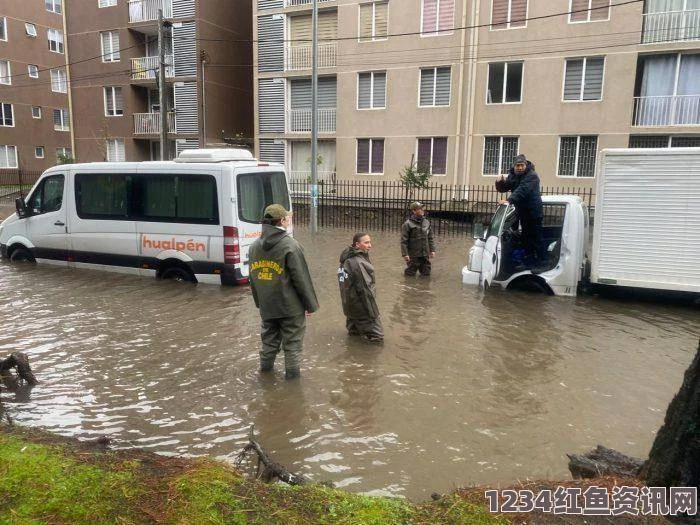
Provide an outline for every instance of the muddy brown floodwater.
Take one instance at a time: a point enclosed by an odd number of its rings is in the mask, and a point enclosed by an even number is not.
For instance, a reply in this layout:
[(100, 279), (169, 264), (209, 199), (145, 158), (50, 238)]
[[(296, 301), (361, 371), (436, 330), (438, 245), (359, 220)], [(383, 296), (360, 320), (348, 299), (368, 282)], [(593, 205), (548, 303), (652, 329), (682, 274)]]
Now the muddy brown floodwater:
[(339, 230), (324, 231), (314, 238), (297, 226), (296, 236), (305, 246), (322, 309), (310, 318), (300, 383), (285, 382), (280, 360), (273, 378), (258, 375), (259, 318), (248, 289), (181, 284), (93, 271), (0, 265), (0, 357), (18, 349), (28, 353), (40, 384), (32, 390), (2, 391), (2, 402), (15, 421), (82, 438), (109, 435), (118, 447), (138, 446), (166, 454), (209, 455), (231, 461), (247, 440), (249, 426), (254, 423), (258, 439), (278, 462), (316, 481), (328, 480), (351, 491), (400, 496), (416, 500), (465, 484), (510, 482), (528, 477), (559, 479), (568, 477), (566, 452), (583, 452), (601, 443), (631, 455), (645, 457), (697, 346), (700, 323), (698, 308), (592, 297), (566, 298), (461, 288), (460, 273), (471, 239), (441, 238), (431, 279), (403, 278), (396, 233), (375, 234), (373, 258), (377, 271), (379, 300), (386, 336), (384, 347), (368, 346), (345, 334), (335, 275), (338, 256), (354, 232)]

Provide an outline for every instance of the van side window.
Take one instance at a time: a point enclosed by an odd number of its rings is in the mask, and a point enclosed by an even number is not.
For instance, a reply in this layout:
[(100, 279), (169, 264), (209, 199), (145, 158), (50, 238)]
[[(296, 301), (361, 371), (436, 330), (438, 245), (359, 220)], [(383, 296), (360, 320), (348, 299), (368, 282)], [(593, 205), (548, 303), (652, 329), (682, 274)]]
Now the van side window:
[(150, 174), (138, 176), (137, 200), (140, 205), (140, 219), (148, 221), (206, 224), (219, 224), (219, 217), (216, 180), (213, 176), (191, 175)]
[(60, 210), (62, 206), (64, 187), (64, 175), (54, 175), (45, 178), (37, 188), (29, 199), (29, 207), (34, 215), (46, 213)]
[(281, 172), (266, 173), (257, 173), (243, 174), (238, 177), (238, 192), (239, 218), (245, 222), (260, 223), (265, 208), (271, 204), (280, 204), (288, 210), (290, 209), (289, 197), (285, 175)]
[(90, 174), (82, 173), (75, 176), (75, 184), (76, 206), (78, 216), (83, 219), (128, 219), (128, 187), (132, 176), (121, 174)]

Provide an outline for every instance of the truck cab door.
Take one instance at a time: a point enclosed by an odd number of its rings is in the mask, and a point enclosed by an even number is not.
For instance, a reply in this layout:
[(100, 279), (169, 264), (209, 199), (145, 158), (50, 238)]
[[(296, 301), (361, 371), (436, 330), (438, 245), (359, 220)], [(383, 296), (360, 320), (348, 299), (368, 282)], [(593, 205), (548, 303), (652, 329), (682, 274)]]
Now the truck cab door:
[(65, 197), (66, 176), (62, 174), (54, 174), (44, 178), (27, 199), (26, 205), (30, 215), (26, 218), (27, 224), (27, 236), (34, 246), (33, 254), (36, 259), (41, 259), (49, 263), (68, 266), (68, 252), (67, 201)]
[(482, 265), (481, 284), (487, 286), (491, 285), (495, 276), (497, 275), (500, 266), (501, 248), (501, 241), (500, 237), (503, 229), (506, 213), (509, 206), (504, 204), (499, 206), (492, 219), (485, 236), (485, 244), (483, 254)]

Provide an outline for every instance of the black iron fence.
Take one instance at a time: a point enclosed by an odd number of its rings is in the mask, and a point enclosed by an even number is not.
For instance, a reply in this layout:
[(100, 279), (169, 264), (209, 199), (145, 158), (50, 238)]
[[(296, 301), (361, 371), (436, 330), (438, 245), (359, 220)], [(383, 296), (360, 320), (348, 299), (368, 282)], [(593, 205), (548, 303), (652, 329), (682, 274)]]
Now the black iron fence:
[(12, 204), (17, 197), (25, 196), (40, 176), (42, 171), (25, 170), (17, 169), (0, 169), (0, 204)]
[[(488, 221), (494, 212), (500, 200), (506, 198), (507, 194), (497, 192), (493, 185), (474, 185), (470, 186), (431, 184), (424, 188), (408, 188), (399, 181), (335, 181), (318, 184), (318, 225), (322, 228), (338, 227), (359, 230), (398, 230), (409, 215), (410, 202), (419, 201), (425, 205), (435, 233), (450, 235), (471, 234), (473, 224)], [(296, 224), (308, 223), (312, 200), (310, 183), (306, 180), (292, 180), (290, 184)], [(592, 213), (595, 202), (593, 189), (570, 187), (542, 187), (542, 195), (579, 195)]]

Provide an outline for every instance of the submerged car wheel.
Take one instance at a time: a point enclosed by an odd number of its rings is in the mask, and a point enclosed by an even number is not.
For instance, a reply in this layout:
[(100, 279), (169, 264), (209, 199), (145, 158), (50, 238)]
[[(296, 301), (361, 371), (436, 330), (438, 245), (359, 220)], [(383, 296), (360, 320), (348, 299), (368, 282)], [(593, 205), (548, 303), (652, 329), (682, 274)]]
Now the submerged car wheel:
[(187, 270), (181, 267), (176, 266), (172, 266), (165, 269), (160, 277), (164, 280), (172, 280), (180, 282), (195, 282), (194, 276)]
[(13, 250), (10, 256), (10, 261), (16, 263), (21, 263), (25, 262), (34, 263), (35, 259), (29, 250), (23, 247), (18, 247)]

